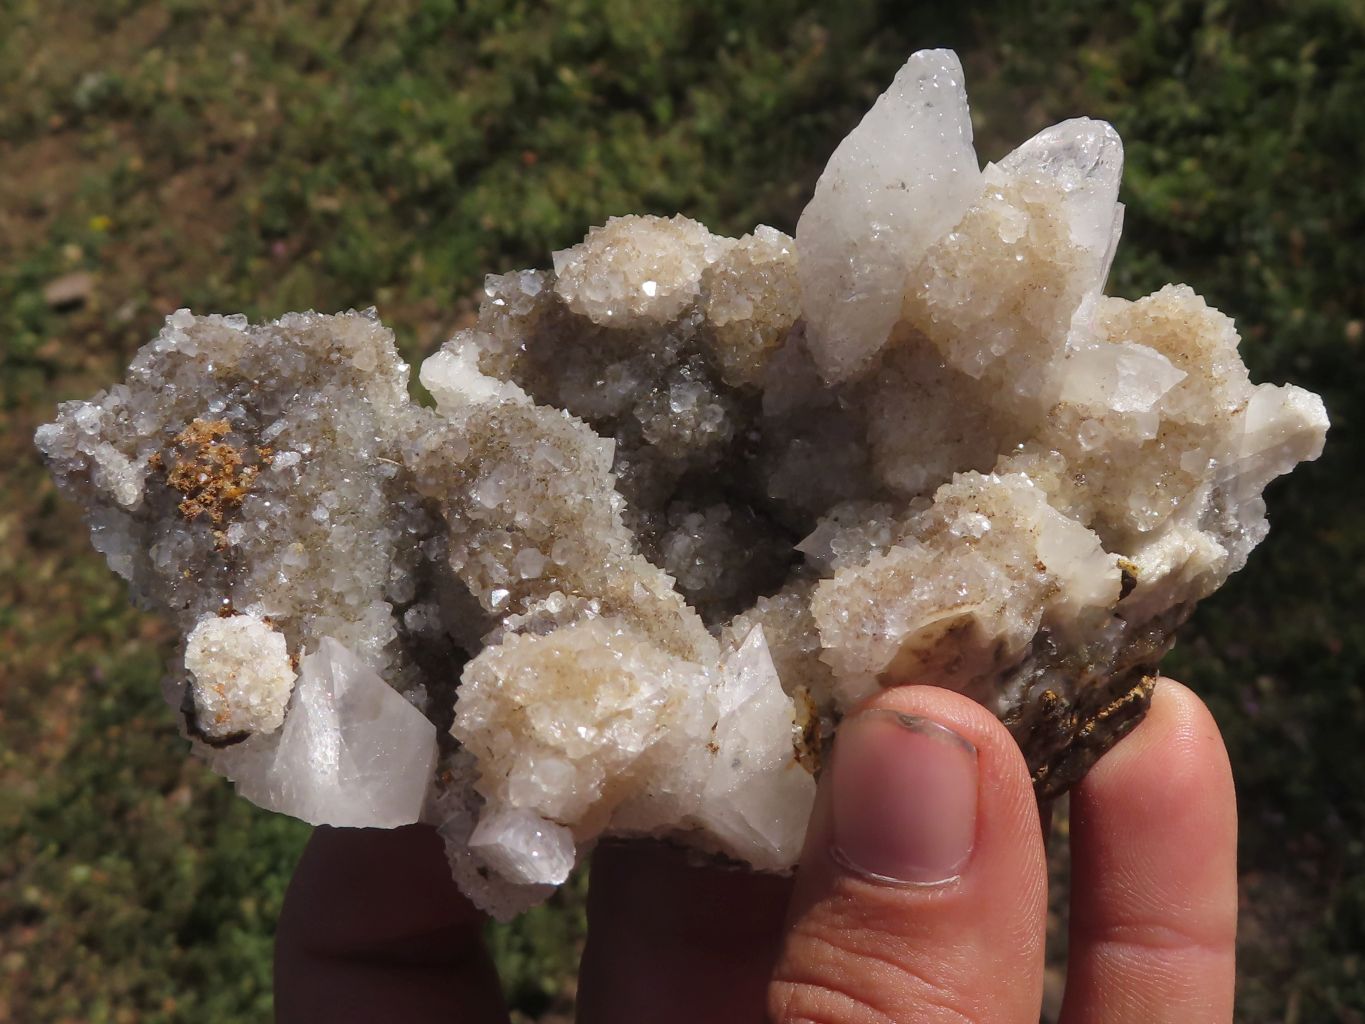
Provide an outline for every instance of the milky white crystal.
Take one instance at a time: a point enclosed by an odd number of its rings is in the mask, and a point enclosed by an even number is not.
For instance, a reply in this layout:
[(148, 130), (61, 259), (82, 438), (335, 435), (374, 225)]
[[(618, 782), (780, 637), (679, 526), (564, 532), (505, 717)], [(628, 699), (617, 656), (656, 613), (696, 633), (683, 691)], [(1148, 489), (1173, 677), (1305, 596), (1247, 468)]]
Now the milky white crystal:
[[(389, 828), (416, 822), (420, 818), (436, 764), (436, 729), (432, 723), (338, 641), (325, 637), (317, 651), (304, 657), (286, 722), (277, 736), (253, 736), (242, 749), (230, 748), (210, 759), (236, 780), (238, 791), (258, 806), (287, 813), (314, 824)], [(252, 763), (239, 767), (237, 759), (249, 754)]]
[(576, 861), (576, 846), (573, 832), (565, 826), (546, 820), (532, 811), (520, 809), (506, 809), (483, 814), (467, 840), (468, 850), (503, 877), (515, 883), (531, 886), (556, 886), (567, 879)]
[(913, 56), (830, 160), (792, 237), (768, 226), (730, 240), (685, 217), (616, 217), (539, 269), (488, 276), (477, 320), (421, 365), (434, 409), (409, 400), (406, 368), (375, 313), (291, 314), (269, 324), (178, 311), (134, 360), (126, 381), (84, 403), (66, 403), (36, 439), (61, 486), (85, 504), (94, 543), (143, 604), (162, 611), (187, 638), (166, 689), (197, 752), (255, 802), (313, 821), (367, 826), (428, 820), (444, 837), (455, 881), (484, 909), (505, 918), (547, 897), (603, 836), (657, 836), (764, 870), (789, 871), (799, 854), (823, 749), (840, 717), (882, 687), (920, 681), (954, 687), (994, 710), (1018, 740), (1040, 796), (1061, 793), (1143, 716), (1157, 664), (1193, 607), (1239, 569), (1268, 529), (1262, 492), (1271, 479), (1320, 454), (1328, 422), (1321, 400), (1302, 389), (1250, 382), (1233, 321), (1181, 284), (1132, 301), (1103, 294), (1121, 228), (1122, 142), (1107, 123), (1066, 120), (981, 168), (974, 151), (961, 64), (946, 50)]
[(979, 177), (961, 63), (951, 50), (928, 50), (913, 54), (861, 122), (836, 149), (798, 223), (796, 238), (800, 259), (801, 300), (812, 357), (830, 380), (843, 380), (862, 370), (887, 340), (898, 319), (908, 271), (917, 264), (931, 243), (952, 228), (979, 192)]
[(709, 742), (715, 745), (714, 758), (701, 758), (703, 775), (695, 817), (724, 853), (767, 870), (780, 870), (796, 861), (805, 835), (806, 815), (815, 795), (811, 774), (792, 757), (793, 708), (783, 688), (761, 627), (755, 627), (721, 664), (721, 677), (713, 692), (714, 729)]

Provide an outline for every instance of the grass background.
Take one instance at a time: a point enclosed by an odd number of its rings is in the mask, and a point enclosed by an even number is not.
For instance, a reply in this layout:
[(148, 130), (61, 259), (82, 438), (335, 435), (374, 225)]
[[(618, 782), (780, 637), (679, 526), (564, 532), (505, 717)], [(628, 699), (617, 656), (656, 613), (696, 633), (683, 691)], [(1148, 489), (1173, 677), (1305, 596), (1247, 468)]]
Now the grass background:
[[(377, 305), (413, 359), (433, 350), (469, 312), (482, 272), (537, 265), (611, 214), (680, 211), (734, 235), (762, 220), (790, 231), (826, 157), (914, 48), (950, 44), (965, 58), (981, 157), (997, 158), (1041, 126), (1080, 113), (1111, 119), (1127, 142), (1127, 227), (1110, 290), (1134, 298), (1169, 280), (1185, 280), (1238, 319), (1254, 378), (1297, 382), (1325, 394), (1334, 425), (1324, 459), (1271, 488), (1272, 535), (1248, 568), (1199, 612), (1168, 666), (1208, 698), (1231, 746), (1243, 817), (1240, 1018), (1247, 1021), (1365, 1021), (1365, 755), (1365, 623), (1362, 319), (1365, 315), (1365, 3), (1360, 0), (1048, 0), (917, 5), (859, 0), (820, 5), (781, 0), (554, 0), (536, 4), (506, 0), (0, 0), (0, 979), (0, 1021), (255, 1021), (269, 1018), (272, 926), (306, 827), (253, 809), (187, 758), (156, 686), (170, 638), (160, 622), (136, 614), (39, 467), (29, 439), (58, 402), (106, 385), (177, 306), (271, 317), (290, 309)], [(581, 888), (490, 936), (514, 1006), (529, 1018), (567, 1011), (582, 928)]]

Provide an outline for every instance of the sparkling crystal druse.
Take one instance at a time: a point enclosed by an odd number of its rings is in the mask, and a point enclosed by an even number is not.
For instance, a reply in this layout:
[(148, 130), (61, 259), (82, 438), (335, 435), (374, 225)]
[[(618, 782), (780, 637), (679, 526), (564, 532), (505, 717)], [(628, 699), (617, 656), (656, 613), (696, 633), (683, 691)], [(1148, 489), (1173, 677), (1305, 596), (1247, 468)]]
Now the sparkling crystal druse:
[(553, 258), (553, 269), (489, 276), (479, 318), (421, 366), (434, 409), (410, 401), (407, 368), (375, 313), (291, 314), (267, 324), (180, 310), (135, 358), (124, 383), (62, 409), (36, 440), (61, 487), (85, 507), (93, 541), (143, 605), (169, 617), (183, 636), (166, 688), (196, 752), (254, 802), (313, 822), (384, 827), (424, 819), (441, 829), (458, 883), (484, 908), (505, 917), (545, 897), (602, 835), (662, 835), (772, 872), (790, 868), (800, 850), (822, 744), (841, 714), (881, 686), (919, 680), (956, 688), (991, 708), (1018, 738), (1042, 796), (1062, 791), (1142, 717), (1157, 663), (1193, 606), (1242, 566), (1267, 529), (1261, 493), (1270, 480), (1320, 452), (1328, 422), (1320, 399), (1296, 387), (1250, 383), (1232, 321), (1182, 285), (1131, 302), (1102, 294), (1120, 229), (1121, 142), (1109, 124), (1080, 118), (1051, 127), (984, 169), (975, 158), (961, 66), (950, 51), (917, 52), (832, 157), (792, 237), (767, 226), (733, 240), (684, 217), (617, 217)]

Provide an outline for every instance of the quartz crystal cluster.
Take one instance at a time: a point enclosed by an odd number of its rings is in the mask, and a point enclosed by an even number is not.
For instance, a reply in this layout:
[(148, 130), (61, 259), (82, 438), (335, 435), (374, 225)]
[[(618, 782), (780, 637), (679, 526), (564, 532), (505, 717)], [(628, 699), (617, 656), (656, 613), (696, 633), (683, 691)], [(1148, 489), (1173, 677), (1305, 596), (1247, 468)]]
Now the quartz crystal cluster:
[(1019, 739), (1041, 796), (1061, 792), (1143, 715), (1155, 666), (1193, 606), (1242, 566), (1267, 529), (1261, 493), (1270, 480), (1320, 453), (1328, 421), (1316, 395), (1248, 380), (1232, 321), (1183, 285), (1132, 302), (1102, 294), (1120, 229), (1121, 141), (1107, 123), (1078, 119), (1050, 128), (983, 170), (974, 152), (961, 66), (947, 50), (916, 53), (831, 159), (792, 237), (770, 227), (727, 239), (684, 217), (616, 217), (553, 257), (553, 268), (488, 277), (479, 317), (421, 366), (434, 407), (410, 400), (408, 370), (374, 312), (288, 315), (269, 324), (179, 310), (133, 361), (125, 383), (62, 409), (36, 440), (62, 487), (85, 506), (94, 543), (142, 604), (167, 616), (184, 636), (165, 686), (196, 752), (256, 803), (315, 822), (376, 827), (428, 820), (445, 836), (456, 880), (480, 905), (503, 917), (545, 898), (601, 836), (661, 836), (765, 870), (787, 870), (798, 855), (824, 744), (840, 716), (881, 686), (916, 681), (955, 687), (991, 708)]

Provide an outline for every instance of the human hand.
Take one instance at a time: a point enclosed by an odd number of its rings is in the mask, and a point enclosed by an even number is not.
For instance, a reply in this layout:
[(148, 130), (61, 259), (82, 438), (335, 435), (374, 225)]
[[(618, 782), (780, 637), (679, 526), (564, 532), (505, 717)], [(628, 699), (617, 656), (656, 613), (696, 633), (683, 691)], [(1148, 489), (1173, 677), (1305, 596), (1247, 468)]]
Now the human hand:
[[(652, 843), (603, 844), (594, 856), (588, 908), (589, 934), (580, 973), (578, 1017), (591, 1024), (772, 1021), (782, 1024), (885, 1024), (892, 1021), (1035, 1024), (1041, 1007), (1047, 882), (1042, 825), (1022, 757), (1003, 726), (975, 702), (937, 687), (888, 689), (841, 725), (795, 881), (690, 863), (684, 853)], [(1072, 907), (1064, 1024), (1226, 1024), (1231, 1021), (1236, 903), (1236, 813), (1230, 769), (1217, 727), (1201, 701), (1181, 685), (1162, 679), (1146, 720), (1093, 768), (1071, 797)], [(304, 854), (285, 902), (276, 944), (276, 1002), (279, 1021), (507, 1021), (491, 961), (480, 944), (481, 919), (450, 882), (439, 840), (428, 828), (390, 831), (318, 829)]]

